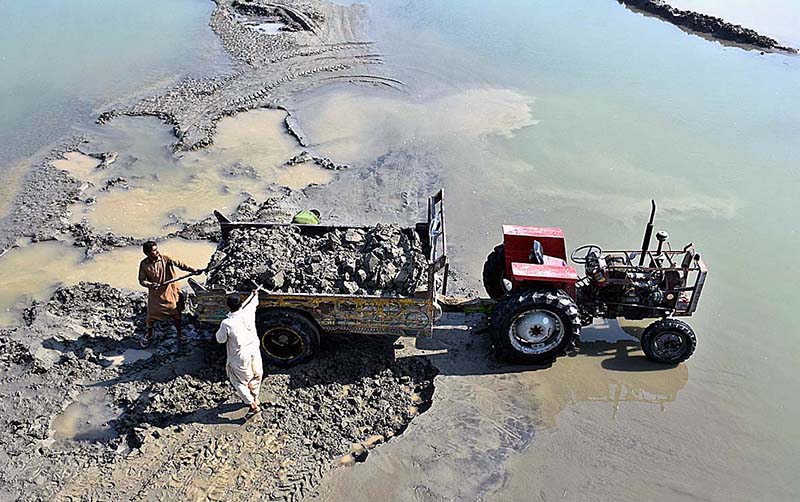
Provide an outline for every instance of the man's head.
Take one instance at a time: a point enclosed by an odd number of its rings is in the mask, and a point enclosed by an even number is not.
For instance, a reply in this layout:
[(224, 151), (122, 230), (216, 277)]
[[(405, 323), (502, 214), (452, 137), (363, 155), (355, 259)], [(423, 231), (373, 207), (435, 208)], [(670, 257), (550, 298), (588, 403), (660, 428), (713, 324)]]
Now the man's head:
[(142, 246), (143, 253), (150, 258), (154, 260), (160, 258), (160, 253), (158, 249), (157, 243), (154, 241), (146, 241)]
[(235, 294), (227, 295), (226, 302), (227, 306), (231, 312), (237, 312), (241, 307), (242, 303), (239, 295)]

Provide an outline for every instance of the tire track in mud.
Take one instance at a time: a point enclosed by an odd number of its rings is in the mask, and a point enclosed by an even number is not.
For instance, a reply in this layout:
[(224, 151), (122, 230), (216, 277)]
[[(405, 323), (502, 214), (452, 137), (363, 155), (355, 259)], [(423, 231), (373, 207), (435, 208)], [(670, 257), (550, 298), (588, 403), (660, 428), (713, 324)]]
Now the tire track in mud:
[[(238, 61), (239, 67), (233, 74), (216, 76), (201, 79), (187, 78), (164, 94), (143, 100), (131, 106), (103, 112), (97, 120), (103, 124), (117, 115), (154, 116), (173, 125), (177, 141), (173, 147), (177, 150), (193, 150), (210, 145), (218, 121), (223, 117), (260, 107), (277, 108), (293, 94), (332, 82), (331, 75), (353, 82), (394, 86), (400, 82), (361, 70), (383, 64), (382, 55), (375, 52), (372, 42), (346, 39), (356, 31), (362, 15), (359, 8), (339, 6), (317, 2), (298, 2), (287, 0), (280, 2), (216, 0), (217, 6), (212, 14), (210, 24), (229, 54)], [(283, 20), (290, 30), (271, 35), (257, 32), (243, 25), (240, 16), (246, 13), (258, 15), (261, 11)], [(359, 69), (357, 76), (349, 77), (342, 73)]]

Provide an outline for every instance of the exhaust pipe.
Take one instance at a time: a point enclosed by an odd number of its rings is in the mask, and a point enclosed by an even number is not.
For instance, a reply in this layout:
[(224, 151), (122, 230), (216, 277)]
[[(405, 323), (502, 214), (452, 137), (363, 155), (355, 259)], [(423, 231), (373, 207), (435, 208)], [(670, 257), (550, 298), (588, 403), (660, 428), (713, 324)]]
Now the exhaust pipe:
[(650, 217), (645, 230), (643, 242), (638, 266), (643, 266), (645, 257), (649, 249), (653, 228), (654, 218), (656, 211), (656, 204), (654, 199), (651, 199), (651, 210)]

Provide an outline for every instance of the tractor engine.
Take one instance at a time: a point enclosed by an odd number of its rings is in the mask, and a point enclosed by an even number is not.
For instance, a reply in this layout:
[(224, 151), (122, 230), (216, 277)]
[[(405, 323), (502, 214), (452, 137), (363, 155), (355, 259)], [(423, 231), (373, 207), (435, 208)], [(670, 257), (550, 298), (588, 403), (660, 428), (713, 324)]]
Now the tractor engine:
[(604, 254), (598, 250), (587, 254), (585, 264), (585, 277), (577, 286), (578, 305), (585, 320), (591, 322), (592, 317), (639, 319), (661, 317), (675, 305), (675, 295), (666, 292), (675, 287), (674, 281), (681, 278), (651, 268), (626, 266), (624, 257), (611, 254)]

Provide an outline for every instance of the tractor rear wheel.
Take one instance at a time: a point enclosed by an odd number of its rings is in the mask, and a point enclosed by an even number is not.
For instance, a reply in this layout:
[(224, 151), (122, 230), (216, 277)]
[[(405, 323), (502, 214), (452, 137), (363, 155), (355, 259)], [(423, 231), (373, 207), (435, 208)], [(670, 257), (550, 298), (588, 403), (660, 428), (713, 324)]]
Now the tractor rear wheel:
[(511, 284), (506, 275), (506, 269), (504, 245), (500, 244), (488, 255), (483, 268), (483, 281), (485, 289), (491, 299), (498, 300), (511, 291)]
[(693, 353), (696, 347), (696, 335), (688, 324), (680, 320), (672, 318), (666, 318), (654, 322), (647, 327), (642, 334), (641, 345), (645, 356), (652, 361), (664, 364), (676, 365), (688, 359)]
[(510, 360), (527, 364), (545, 364), (564, 354), (570, 343), (580, 335), (581, 325), (578, 310), (572, 298), (562, 290), (550, 289), (529, 289), (512, 292), (499, 300), (492, 315), (491, 324), (491, 332), (495, 347), (502, 356)]
[(265, 310), (258, 313), (256, 321), (257, 332), (259, 336), (262, 355), (267, 363), (281, 367), (289, 367), (303, 362), (310, 358), (319, 348), (320, 340), (319, 330), (315, 324), (302, 314), (289, 310)]

